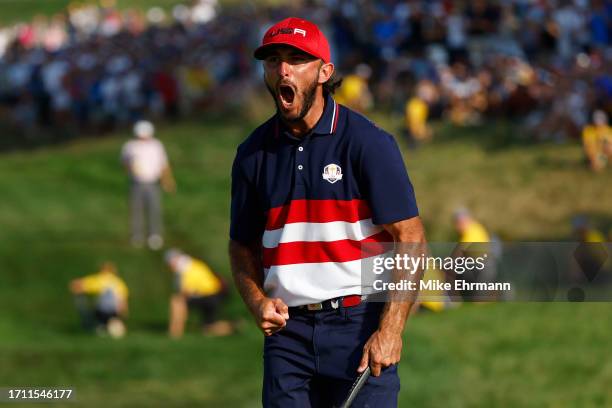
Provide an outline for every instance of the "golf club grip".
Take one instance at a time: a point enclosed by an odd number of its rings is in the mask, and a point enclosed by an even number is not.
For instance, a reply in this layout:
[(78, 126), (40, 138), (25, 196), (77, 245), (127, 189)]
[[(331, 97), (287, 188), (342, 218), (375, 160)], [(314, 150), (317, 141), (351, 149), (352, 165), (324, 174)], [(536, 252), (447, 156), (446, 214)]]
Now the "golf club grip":
[(366, 382), (370, 375), (371, 371), (369, 365), (364, 371), (364, 372), (359, 375), (353, 384), (345, 401), (342, 403), (341, 408), (349, 408), (352, 404), (357, 395), (360, 391)]

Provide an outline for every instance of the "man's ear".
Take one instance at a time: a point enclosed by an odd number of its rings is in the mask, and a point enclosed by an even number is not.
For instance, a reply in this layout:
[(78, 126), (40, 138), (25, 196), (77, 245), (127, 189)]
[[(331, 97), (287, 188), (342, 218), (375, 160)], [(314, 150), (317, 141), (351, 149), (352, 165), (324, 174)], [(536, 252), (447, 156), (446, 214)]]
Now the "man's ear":
[(331, 63), (325, 63), (323, 64), (322, 64), (319, 70), (319, 74), (318, 83), (322, 84), (328, 81), (331, 77), (334, 71), (334, 65)]

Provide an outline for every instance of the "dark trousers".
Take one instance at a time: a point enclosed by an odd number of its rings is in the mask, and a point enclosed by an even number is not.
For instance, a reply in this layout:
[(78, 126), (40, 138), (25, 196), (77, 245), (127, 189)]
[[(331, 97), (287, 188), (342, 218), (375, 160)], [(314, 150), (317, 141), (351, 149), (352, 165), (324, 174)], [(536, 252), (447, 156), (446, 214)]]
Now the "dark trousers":
[[(340, 308), (336, 310), (314, 312), (290, 310), (290, 317), (285, 328), (281, 331), (265, 338), (264, 349), (264, 368), (263, 407), (328, 407), (339, 406), (347, 395), (351, 386), (358, 374), (356, 370), (360, 361), (364, 344), (378, 327), (380, 315), (384, 304), (371, 302), (348, 308)], [(353, 404), (353, 407), (396, 407), (398, 393), (400, 388), (397, 366), (391, 366), (383, 371), (379, 377), (371, 376)]]
[(203, 325), (211, 324), (217, 321), (220, 309), (227, 297), (227, 293), (224, 291), (214, 295), (199, 297), (190, 297), (187, 299), (187, 303), (189, 310), (196, 310), (200, 313)]
[(92, 330), (98, 326), (103, 325), (105, 326), (111, 318), (119, 316), (116, 310), (103, 310), (96, 306), (91, 304), (91, 300), (85, 295), (75, 295), (75, 305), (80, 316), (83, 328), (87, 330)]

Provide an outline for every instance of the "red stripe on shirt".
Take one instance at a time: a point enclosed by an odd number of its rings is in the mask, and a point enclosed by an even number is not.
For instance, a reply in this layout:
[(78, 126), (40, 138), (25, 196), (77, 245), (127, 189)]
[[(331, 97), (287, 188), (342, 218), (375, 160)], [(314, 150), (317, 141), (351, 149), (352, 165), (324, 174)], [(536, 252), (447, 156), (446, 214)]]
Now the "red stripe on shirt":
[[(297, 242), (283, 243), (274, 248), (264, 248), (263, 253), (263, 260), (264, 268), (268, 268), (272, 266), (281, 265), (330, 262), (348, 262), (366, 258), (381, 254), (389, 250), (381, 243), (393, 242), (392, 236), (386, 231), (383, 231), (359, 241), (355, 240), (342, 240), (327, 242)], [(368, 244), (364, 248), (363, 244)]]
[(306, 222), (319, 223), (339, 221), (349, 222), (353, 223), (363, 219), (371, 218), (371, 211), (366, 201), (357, 199), (351, 200), (310, 200), (303, 199), (299, 200), (294, 200), (285, 205), (269, 209), (266, 226), (266, 230), (274, 230), (280, 228), (289, 223)]

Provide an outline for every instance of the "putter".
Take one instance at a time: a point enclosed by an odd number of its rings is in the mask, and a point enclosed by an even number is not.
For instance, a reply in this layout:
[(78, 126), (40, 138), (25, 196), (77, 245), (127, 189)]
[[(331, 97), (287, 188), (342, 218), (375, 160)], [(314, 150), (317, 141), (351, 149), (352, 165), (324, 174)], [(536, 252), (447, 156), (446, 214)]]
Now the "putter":
[(353, 384), (351, 388), (347, 397), (341, 405), (340, 408), (349, 408), (352, 404), (356, 397), (367, 381), (370, 375), (371, 371), (369, 365), (357, 378)]

